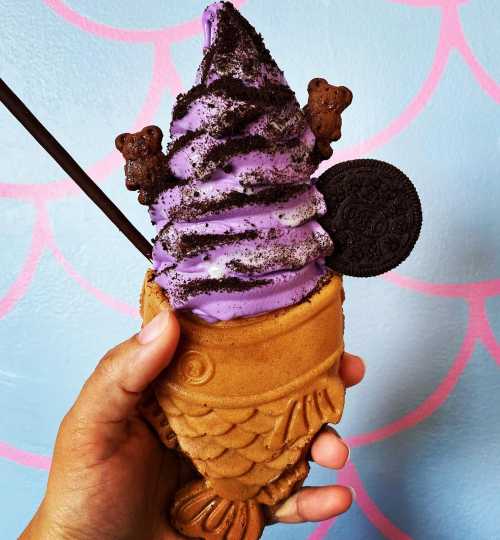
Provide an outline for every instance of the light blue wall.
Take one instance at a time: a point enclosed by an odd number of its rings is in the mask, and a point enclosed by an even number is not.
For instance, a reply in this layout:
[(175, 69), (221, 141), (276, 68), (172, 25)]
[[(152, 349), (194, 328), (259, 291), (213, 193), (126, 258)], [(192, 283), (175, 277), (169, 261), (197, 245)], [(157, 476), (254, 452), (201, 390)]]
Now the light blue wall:
[[(487, 0), (454, 1), (448, 0), (349, 0), (280, 1), (248, 0), (241, 9), (260, 31), (302, 103), (305, 99), (307, 82), (316, 75), (349, 86), (356, 97), (344, 116), (343, 138), (337, 146), (338, 160), (363, 154), (389, 161), (406, 171), (419, 189), (425, 214), (422, 235), (411, 258), (390, 277), (365, 280), (346, 279), (346, 346), (366, 359), (368, 370), (365, 383), (350, 392), (340, 431), (353, 444), (352, 465), (340, 479), (358, 486), (357, 506), (331, 526), (316, 531), (315, 539), (395, 539), (492, 540), (500, 537), (498, 521), (500, 464), (500, 345), (500, 147), (500, 3)], [(146, 262), (81, 194), (67, 189), (63, 174), (4, 109), (0, 112), (0, 539), (15, 538), (39, 502), (46, 479), (46, 466), (58, 424), (83, 382), (104, 351), (136, 330), (140, 321), (133, 315)], [(153, 67), (153, 45), (124, 30), (158, 29), (198, 17), (205, 1), (69, 1), (0, 0), (0, 73), (85, 168), (103, 180), (103, 188), (148, 238), (154, 234), (143, 209), (123, 187), (120, 159), (113, 155), (109, 166), (101, 161), (112, 153), (115, 135), (131, 128), (148, 97)], [(184, 87), (190, 87), (200, 56), (200, 34), (173, 43), (169, 52)], [(152, 103), (153, 122), (167, 128), (174, 96), (162, 89), (158, 103)], [(317, 526), (271, 527), (264, 538), (305, 539)], [(120, 30), (108, 37), (109, 29), (76, 26), (79, 15)], [(324, 483), (334, 480), (335, 475), (313, 468), (311, 482)], [(452, 39), (462, 50), (445, 51)], [(168, 58), (169, 48), (160, 46), (161, 58)]]

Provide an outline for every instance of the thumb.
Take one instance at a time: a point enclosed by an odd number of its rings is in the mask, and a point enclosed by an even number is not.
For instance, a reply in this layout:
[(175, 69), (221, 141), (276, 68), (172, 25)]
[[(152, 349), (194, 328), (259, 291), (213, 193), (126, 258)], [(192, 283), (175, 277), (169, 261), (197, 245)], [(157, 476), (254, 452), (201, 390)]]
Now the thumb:
[(172, 311), (164, 309), (138, 333), (109, 351), (101, 360), (91, 376), (86, 382), (73, 408), (73, 412), (87, 423), (116, 423), (125, 420), (134, 412), (144, 390), (169, 364), (175, 352), (179, 338), (179, 325)]

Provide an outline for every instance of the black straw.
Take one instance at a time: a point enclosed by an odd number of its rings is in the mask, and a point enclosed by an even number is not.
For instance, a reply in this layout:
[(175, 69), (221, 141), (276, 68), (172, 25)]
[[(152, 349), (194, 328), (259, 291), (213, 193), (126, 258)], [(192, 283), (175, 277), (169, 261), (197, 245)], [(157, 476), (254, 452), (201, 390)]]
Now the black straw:
[(13, 115), (52, 157), (70, 177), (144, 256), (151, 262), (152, 246), (145, 237), (141, 234), (121, 211), (107, 196), (42, 124), (0, 77), (0, 100)]

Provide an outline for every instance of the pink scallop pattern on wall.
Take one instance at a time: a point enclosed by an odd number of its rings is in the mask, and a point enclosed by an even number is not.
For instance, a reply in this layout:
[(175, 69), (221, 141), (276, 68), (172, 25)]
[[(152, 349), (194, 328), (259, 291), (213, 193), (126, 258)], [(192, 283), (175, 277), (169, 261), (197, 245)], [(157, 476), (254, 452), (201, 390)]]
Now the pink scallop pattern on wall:
[[(367, 446), (413, 427), (433, 414), (450, 396), (478, 345), (485, 347), (494, 362), (500, 366), (500, 345), (492, 331), (485, 306), (488, 299), (500, 295), (500, 279), (461, 283), (433, 283), (404, 276), (397, 272), (390, 272), (381, 278), (396, 286), (413, 291), (417, 294), (462, 299), (468, 305), (468, 322), (461, 346), (447, 374), (437, 385), (432, 393), (415, 408), (400, 418), (373, 431), (353, 435), (347, 441), (351, 447)], [(322, 165), (321, 171), (337, 162), (365, 156), (386, 144), (408, 127), (424, 109), (440, 83), (452, 52), (458, 52), (487, 98), (500, 104), (500, 86), (489, 74), (476, 58), (462, 29), (458, 7), (469, 0), (384, 0), (418, 9), (432, 8), (440, 10), (440, 26), (438, 42), (432, 66), (421, 87), (404, 109), (381, 130), (355, 146), (346, 147), (335, 153), (330, 161)], [(0, 197), (24, 202), (32, 205), (36, 213), (29, 251), (17, 276), (0, 301), (0, 320), (6, 317), (27, 292), (42, 256), (48, 252), (61, 267), (83, 290), (103, 304), (126, 316), (138, 317), (137, 308), (99, 289), (77, 271), (65, 257), (56, 242), (47, 205), (53, 201), (82, 195), (68, 178), (60, 178), (44, 184), (17, 184), (0, 182)], [(96, 22), (78, 13), (61, 0), (44, 0), (47, 7), (74, 28), (106, 40), (152, 45), (153, 63), (152, 75), (146, 98), (130, 130), (134, 131), (152, 122), (166, 91), (174, 96), (182, 90), (181, 80), (172, 58), (171, 46), (199, 34), (201, 30), (199, 18), (157, 30), (135, 30), (119, 28)], [(411, 540), (410, 536), (393, 524), (388, 516), (384, 515), (367, 492), (355, 464), (351, 462), (338, 475), (339, 483), (353, 486), (357, 492), (357, 504), (374, 527), (386, 538), (392, 540)], [(48, 470), (51, 457), (28, 452), (1, 440), (0, 445), (0, 457), (26, 467)], [(108, 176), (123, 166), (121, 157), (116, 151), (104, 156), (87, 168), (88, 174), (98, 182), (104, 182)], [(308, 540), (320, 540), (326, 537), (334, 523), (335, 519), (318, 524)], [(240, 8), (247, 0), (232, 1)]]

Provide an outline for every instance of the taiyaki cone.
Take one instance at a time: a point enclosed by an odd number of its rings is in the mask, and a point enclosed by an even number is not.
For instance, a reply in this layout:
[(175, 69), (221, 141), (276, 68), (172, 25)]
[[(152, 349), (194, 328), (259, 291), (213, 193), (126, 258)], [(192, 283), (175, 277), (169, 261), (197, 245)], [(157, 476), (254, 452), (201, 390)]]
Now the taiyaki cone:
[[(178, 313), (181, 330), (181, 339), (174, 361), (155, 383), (154, 392), (169, 424), (161, 427), (160, 438), (165, 439), (165, 433), (175, 432), (179, 450), (189, 458), (207, 482), (193, 486), (193, 495), (208, 503), (201, 520), (193, 516), (188, 525), (185, 509), (178, 516), (175, 509), (185, 508), (188, 487), (180, 492), (174, 505), (173, 524), (186, 535), (204, 539), (221, 538), (249, 539), (259, 537), (261, 531), (257, 526), (244, 529), (231, 528), (219, 536), (207, 529), (207, 523), (218, 523), (220, 510), (237, 501), (272, 506), (278, 503), (300, 487), (308, 472), (306, 457), (311, 441), (324, 424), (339, 422), (343, 409), (345, 389), (338, 372), (340, 358), (343, 352), (342, 277), (335, 275), (317, 292), (299, 304), (259, 316), (209, 324), (187, 313)], [(141, 297), (141, 313), (145, 324), (169, 304), (167, 300), (148, 272)], [(258, 521), (262, 513), (249, 510), (250, 506), (235, 505), (229, 514)], [(250, 530), (259, 531), (257, 536), (248, 536)], [(213, 508), (213, 517), (208, 508)]]

